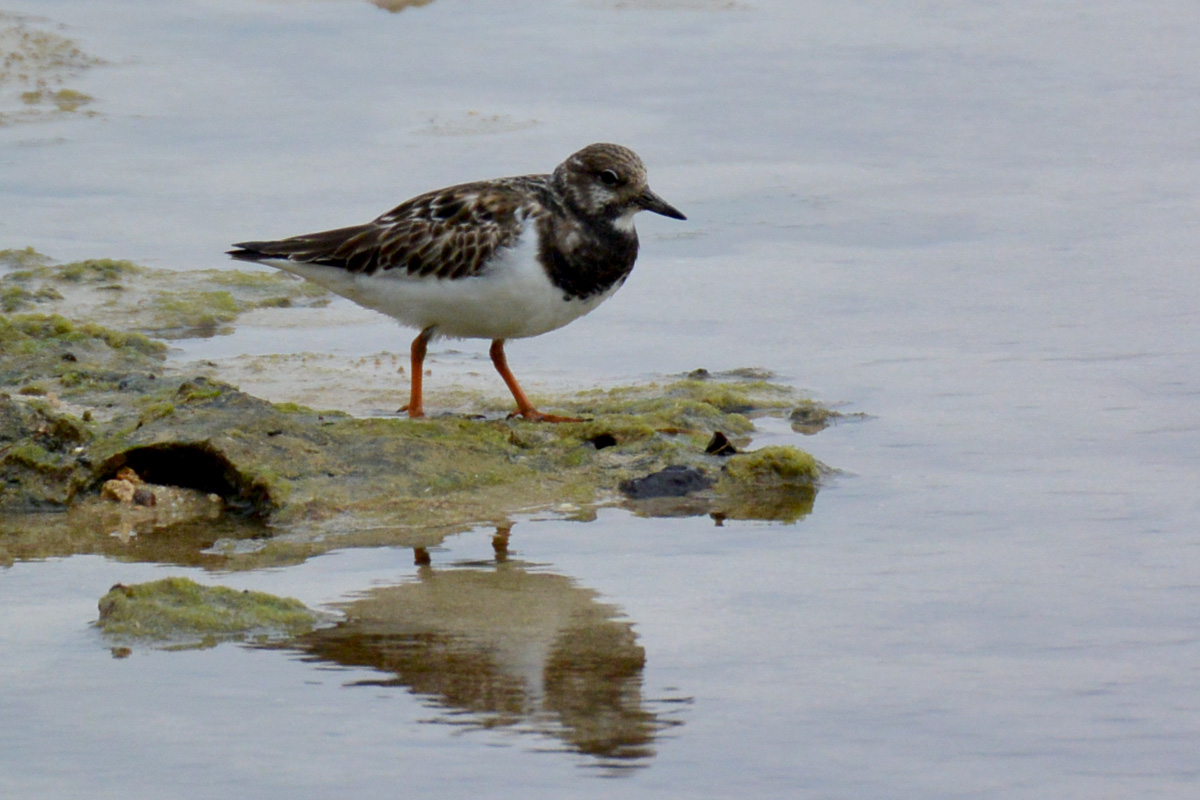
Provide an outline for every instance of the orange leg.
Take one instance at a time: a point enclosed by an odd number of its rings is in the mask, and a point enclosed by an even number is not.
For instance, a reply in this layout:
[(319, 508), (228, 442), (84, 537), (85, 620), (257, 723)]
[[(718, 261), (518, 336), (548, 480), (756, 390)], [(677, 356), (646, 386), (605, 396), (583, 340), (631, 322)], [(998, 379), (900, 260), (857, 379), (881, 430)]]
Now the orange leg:
[(413, 341), (411, 347), (411, 380), (410, 401), (408, 405), (400, 409), (400, 411), (407, 411), (410, 418), (419, 418), (424, 417), (422, 396), (423, 376), (423, 363), (427, 350), (427, 345), (433, 334), (434, 328), (430, 327), (423, 330)]
[(527, 398), (507, 364), (506, 358), (503, 347), (505, 339), (498, 339), (493, 341), (490, 350), (490, 357), (495, 367), (513, 395), (517, 403), (517, 410), (512, 416), (519, 415), (530, 421), (557, 422), (581, 422), (581, 419), (545, 414), (536, 410)]

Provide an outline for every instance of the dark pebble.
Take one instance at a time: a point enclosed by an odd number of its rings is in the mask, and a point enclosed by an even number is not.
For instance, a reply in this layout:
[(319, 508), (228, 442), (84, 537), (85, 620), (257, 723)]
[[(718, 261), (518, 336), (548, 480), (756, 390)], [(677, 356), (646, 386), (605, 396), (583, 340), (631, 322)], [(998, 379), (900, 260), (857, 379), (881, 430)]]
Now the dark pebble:
[(711, 487), (714, 482), (702, 471), (696, 468), (678, 465), (673, 465), (655, 473), (622, 482), (619, 488), (628, 497), (636, 500), (663, 497), (682, 497)]

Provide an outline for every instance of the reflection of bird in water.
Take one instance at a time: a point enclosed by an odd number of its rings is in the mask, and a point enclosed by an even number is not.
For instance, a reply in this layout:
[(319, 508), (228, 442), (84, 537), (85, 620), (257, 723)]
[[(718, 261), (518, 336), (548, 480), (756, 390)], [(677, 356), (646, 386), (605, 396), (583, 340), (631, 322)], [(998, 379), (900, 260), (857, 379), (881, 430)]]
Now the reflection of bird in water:
[(520, 562), (502, 561), (486, 567), (438, 569), (421, 565), (416, 582), (374, 590), (344, 607), (346, 618), (341, 624), (309, 634), (291, 643), (310, 657), (349, 666), (364, 666), (395, 674), (393, 678), (368, 684), (404, 686), (449, 708), (469, 711), (481, 727), (507, 726), (555, 736), (580, 753), (601, 757), (606, 763), (632, 765), (653, 755), (652, 744), (656, 732), (667, 724), (645, 709), (640, 691), (645, 652), (636, 642), (631, 623), (617, 619), (617, 609), (597, 602), (595, 592), (581, 588), (565, 576), (530, 571)]

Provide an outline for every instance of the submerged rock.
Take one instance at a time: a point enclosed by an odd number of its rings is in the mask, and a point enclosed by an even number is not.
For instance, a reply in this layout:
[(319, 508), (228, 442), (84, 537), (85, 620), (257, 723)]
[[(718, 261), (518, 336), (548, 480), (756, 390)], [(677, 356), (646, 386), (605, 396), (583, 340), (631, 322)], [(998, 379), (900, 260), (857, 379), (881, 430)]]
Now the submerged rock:
[(718, 499), (716, 504), (719, 517), (739, 519), (766, 519), (791, 522), (811, 512), (822, 474), (821, 465), (807, 452), (791, 446), (769, 446), (747, 453), (738, 454), (728, 458), (715, 488)]

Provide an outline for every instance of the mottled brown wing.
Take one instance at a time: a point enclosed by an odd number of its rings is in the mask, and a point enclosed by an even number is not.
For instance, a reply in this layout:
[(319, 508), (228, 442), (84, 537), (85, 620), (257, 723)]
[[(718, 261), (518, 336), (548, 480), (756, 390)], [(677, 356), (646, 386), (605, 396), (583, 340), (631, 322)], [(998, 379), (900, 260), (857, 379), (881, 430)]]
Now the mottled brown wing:
[(419, 195), (367, 224), (304, 235), (278, 241), (238, 243), (230, 255), (241, 260), (254, 261), (278, 259), (329, 266), (369, 274), (398, 268), (417, 276), (433, 275), (443, 278), (458, 278), (478, 273), (490, 256), (500, 247), (512, 245), (535, 206), (531, 203), (528, 184), (537, 183), (542, 176), (466, 184)]

